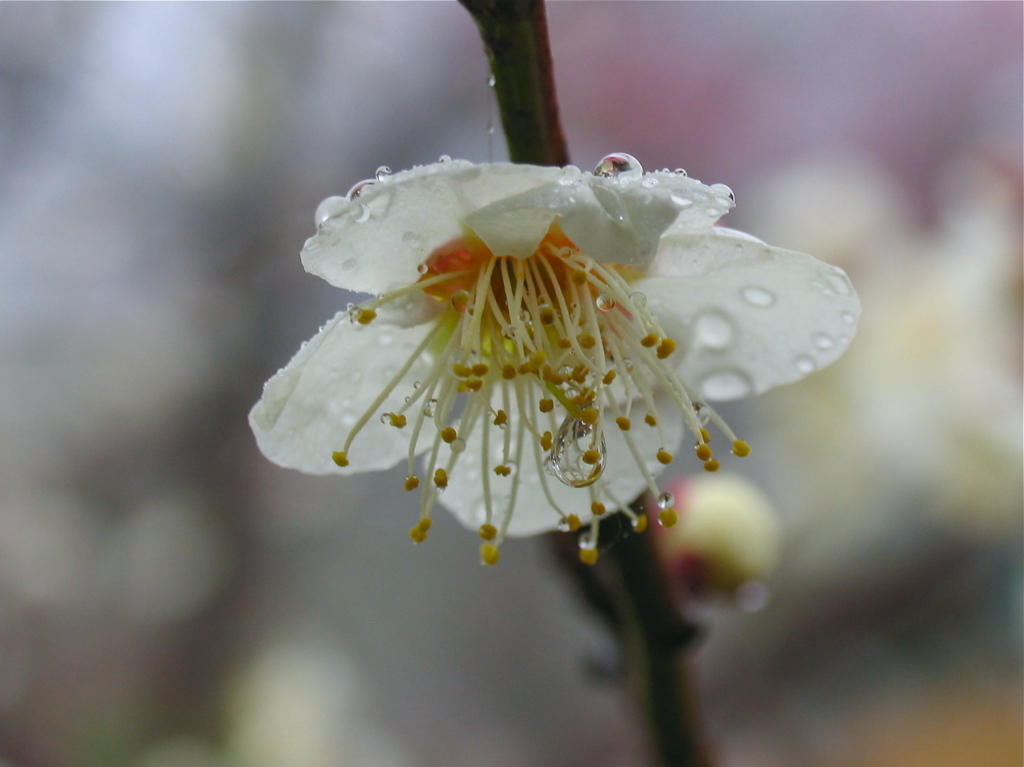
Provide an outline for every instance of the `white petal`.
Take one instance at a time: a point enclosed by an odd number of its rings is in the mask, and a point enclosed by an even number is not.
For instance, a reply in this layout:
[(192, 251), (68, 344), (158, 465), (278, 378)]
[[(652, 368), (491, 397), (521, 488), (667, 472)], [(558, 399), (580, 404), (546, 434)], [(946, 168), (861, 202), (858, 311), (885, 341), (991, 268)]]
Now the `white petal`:
[(859, 300), (844, 272), (805, 254), (771, 247), (745, 234), (717, 228), (698, 233), (674, 233), (665, 237), (649, 276), (632, 285), (647, 296), (649, 309), (657, 315), (666, 333), (681, 345), (680, 375), (709, 400), (727, 400), (756, 394), (775, 386), (800, 379), (812, 371), (824, 367), (841, 355), (853, 336), (860, 309)]
[(307, 241), (302, 252), (302, 262), (307, 271), (324, 279), (333, 285), (355, 291), (379, 294), (416, 281), (419, 277), (416, 267), (435, 249), (466, 234), (465, 221), (471, 213), (498, 200), (550, 182), (558, 177), (561, 169), (503, 163), (476, 165), (463, 161), (450, 161), (416, 168), (395, 174), (385, 181), (365, 186), (355, 200), (337, 203), (333, 216), (320, 226), (318, 233)]
[[(261, 451), (278, 465), (317, 474), (335, 473), (344, 474), (389, 468), (407, 455), (411, 423), (403, 429), (383, 425), (378, 418), (381, 412), (397, 412), (413, 390), (413, 381), (424, 379), (430, 367), (430, 359), (422, 355), (387, 399), (377, 409), (356, 439), (349, 453), (350, 466), (339, 468), (332, 460), (333, 451), (341, 450), (348, 433), (432, 329), (432, 324), (404, 328), (388, 325), (379, 319), (368, 325), (351, 324), (346, 312), (341, 312), (322, 328), (315, 337), (303, 345), (291, 361), (265, 384), (263, 396), (248, 416)], [(434, 435), (432, 422), (426, 423), (419, 443), (428, 447)]]
[(617, 179), (580, 174), (574, 167), (561, 170), (560, 180), (499, 200), (469, 216), (466, 222), (497, 256), (527, 257), (533, 253), (556, 217), (567, 236), (586, 254), (600, 262), (637, 265), (649, 262), (653, 257), (662, 234), (671, 227), (708, 227), (733, 206), (732, 200), (719, 191), (684, 176), (662, 172), (646, 174), (643, 180), (624, 182)]
[[(492, 426), (489, 430), (489, 479), (494, 525), (501, 526), (514, 480), (518, 474), (518, 489), (515, 508), (507, 530), (509, 537), (527, 536), (556, 529), (561, 515), (552, 506), (543, 489), (542, 481), (564, 514), (576, 514), (584, 523), (591, 518), (591, 488), (570, 488), (548, 473), (542, 464), (548, 456), (541, 450), (541, 466), (537, 462), (534, 450), (535, 437), (526, 432), (522, 466), (514, 466), (514, 474), (507, 478), (493, 474), (493, 467), (501, 462), (504, 431)], [(467, 448), (461, 455), (449, 481), (449, 487), (438, 500), (467, 527), (476, 531), (486, 520), (483, 484), (483, 429), (480, 424), (467, 439)], [(667, 401), (658, 400), (659, 418), (663, 432), (642, 422), (647, 411), (641, 403), (634, 407), (631, 416), (636, 425), (629, 433), (652, 475), (656, 476), (665, 468), (654, 456), (661, 447), (673, 452), (681, 441), (683, 429), (681, 414)], [(620, 431), (606, 411), (607, 464), (601, 480), (620, 502), (629, 503), (646, 489), (646, 483)], [(513, 436), (513, 445), (519, 422), (518, 415), (511, 415), (508, 426)], [(605, 495), (598, 498), (611, 509), (613, 505)], [(552, 432), (557, 432), (559, 417)]]

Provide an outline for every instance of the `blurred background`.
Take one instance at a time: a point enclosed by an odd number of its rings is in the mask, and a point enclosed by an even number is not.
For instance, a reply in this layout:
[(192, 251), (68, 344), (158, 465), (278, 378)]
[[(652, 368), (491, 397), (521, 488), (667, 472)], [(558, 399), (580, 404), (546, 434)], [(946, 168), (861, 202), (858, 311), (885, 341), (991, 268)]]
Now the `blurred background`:
[[(510, 541), (497, 568), (480, 568), (475, 537), (441, 513), (427, 545), (411, 548), (406, 531), (414, 517), (396, 477), (314, 478), (277, 469), (258, 454), (245, 419), (263, 382), (350, 297), (305, 274), (297, 258), (317, 204), (386, 164), (397, 170), (447, 154), (476, 161), (506, 158), (476, 28), (456, 3), (0, 4), (0, 767), (636, 767), (645, 748), (635, 713), (616, 685), (593, 669), (614, 665), (615, 646), (555, 564), (545, 539)], [(725, 223), (840, 265), (850, 273), (865, 307), (852, 350), (825, 372), (724, 412), (755, 449), (739, 468), (770, 500), (780, 541), (749, 531), (746, 544), (771, 549), (778, 567), (756, 600), (713, 595), (690, 608), (707, 632), (695, 656), (705, 718), (722, 767), (1020, 767), (1022, 707), (1022, 5), (1018, 3), (554, 3), (548, 11), (561, 107), (574, 162), (587, 169), (608, 151), (630, 151), (648, 168), (682, 166), (702, 181), (729, 183), (739, 202)], [(673, 465), (684, 488), (694, 463)]]

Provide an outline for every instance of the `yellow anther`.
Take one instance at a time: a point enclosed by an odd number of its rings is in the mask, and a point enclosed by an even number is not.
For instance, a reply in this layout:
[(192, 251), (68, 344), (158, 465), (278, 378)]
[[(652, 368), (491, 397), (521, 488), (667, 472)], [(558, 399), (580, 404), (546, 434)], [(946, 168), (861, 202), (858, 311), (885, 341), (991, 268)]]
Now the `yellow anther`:
[(656, 426), (657, 424), (656, 418), (652, 414), (648, 413), (645, 417), (644, 420), (646, 424), (652, 427)]
[(474, 391), (479, 391), (482, 387), (483, 381), (479, 379), (475, 379), (465, 382), (466, 389)]
[(402, 428), (406, 425), (407, 421), (406, 416), (402, 414), (390, 413), (389, 418), (390, 425), (398, 428)]
[(704, 463), (704, 467), (705, 471), (712, 472), (716, 472), (720, 467), (720, 463), (716, 460), (709, 460)]
[(545, 376), (545, 380), (546, 380), (557, 386), (563, 385), (566, 381), (566, 377), (559, 373), (553, 372)]
[(739, 457), (744, 457), (750, 455), (750, 448), (749, 444), (741, 440), (736, 440), (733, 444), (733, 448), (732, 452)]
[(443, 441), (450, 444), (455, 440), (458, 436), (456, 429), (452, 427), (446, 427), (441, 430), (441, 437)]
[(429, 531), (432, 526), (432, 519), (429, 517), (424, 517), (418, 522), (417, 527), (421, 530), (425, 532)]
[(585, 564), (590, 565), (596, 564), (598, 557), (598, 552), (596, 548), (588, 548), (581, 548), (579, 554), (580, 561)]
[(657, 357), (660, 359), (664, 359), (671, 355), (676, 350), (676, 344), (671, 338), (664, 338), (661, 342), (657, 349)]
[(511, 473), (511, 467), (504, 465), (499, 465), (494, 468), (494, 473), (499, 476), (509, 476)]
[(410, 529), (409, 534), (411, 539), (417, 544), (421, 543), (426, 540), (427, 536), (426, 531), (422, 530), (417, 526)]
[(582, 271), (574, 271), (571, 278), (576, 285), (580, 286), (584, 285), (587, 281), (587, 276), (586, 272)]
[(660, 511), (658, 522), (665, 528), (669, 528), (675, 525), (678, 521), (678, 515), (675, 509), (671, 508)]
[(712, 449), (705, 443), (696, 445), (695, 451), (698, 458), (702, 461), (708, 461), (713, 457)]
[(582, 525), (578, 516), (574, 514), (570, 514), (563, 520), (567, 527), (569, 532), (575, 532), (579, 530)]
[(464, 311), (468, 305), (470, 298), (469, 292), (465, 290), (459, 290), (451, 296), (450, 303), (451, 306), (455, 311), (460, 312)]
[(361, 324), (369, 324), (377, 315), (376, 311), (369, 309), (360, 309), (356, 315), (357, 322)]
[(547, 413), (552, 411), (554, 407), (554, 401), (548, 398), (544, 398), (539, 401), (539, 410), (544, 413)]
[(557, 346), (562, 349), (568, 349), (572, 347), (572, 343), (569, 339), (565, 338), (560, 338), (557, 343)]
[(572, 380), (581, 384), (585, 382), (588, 371), (586, 365), (580, 364), (573, 369), (571, 376)]
[(589, 465), (597, 464), (600, 460), (601, 456), (599, 451), (595, 449), (589, 449), (583, 453), (581, 460), (585, 463)]
[(419, 478), (413, 475), (406, 478), (404, 485), (404, 489), (407, 491), (411, 491), (415, 489), (419, 486)]
[(606, 513), (606, 508), (604, 504), (596, 501), (591, 503), (591, 511), (594, 516), (601, 516)]
[(638, 516), (633, 524), (633, 528), (636, 533), (643, 533), (647, 529), (648, 523), (648, 518), (646, 514), (642, 514)]
[(499, 559), (499, 552), (496, 546), (490, 543), (483, 543), (480, 548), (480, 554), (482, 563), (491, 566), (495, 565)]
[(594, 408), (587, 408), (581, 411), (580, 419), (585, 423), (589, 425), (593, 425), (596, 424), (599, 418), (599, 412)]
[(452, 370), (455, 376), (462, 378), (472, 375), (472, 369), (460, 363), (453, 364)]
[(332, 454), (332, 459), (334, 463), (340, 467), (345, 467), (349, 465), (349, 461), (345, 452), (339, 451), (334, 451)]
[(592, 389), (586, 389), (573, 398), (573, 402), (579, 407), (582, 407), (591, 403), (596, 399), (596, 391)]
[(433, 480), (436, 487), (441, 488), (446, 488), (448, 484), (448, 477), (445, 469), (437, 469), (434, 474), (434, 478)]
[(547, 326), (553, 324), (556, 317), (554, 309), (550, 306), (541, 307), (539, 314), (539, 318), (542, 325)]
[(506, 363), (502, 369), (502, 377), (507, 380), (511, 380), (515, 378), (517, 374), (516, 368), (511, 364)]
[(529, 362), (524, 362), (518, 366), (518, 374), (524, 375), (538, 372), (537, 371), (537, 367)]
[(617, 374), (615, 369), (609, 369), (605, 375), (602, 380), (605, 385), (609, 385), (616, 377)]
[(631, 421), (628, 417), (620, 416), (615, 419), (615, 421), (618, 427), (623, 431), (629, 431), (631, 427)]
[(702, 435), (703, 442), (708, 443), (710, 442), (710, 434), (708, 430), (702, 427), (700, 430), (701, 437)]
[(648, 348), (656, 346), (659, 342), (660, 338), (654, 333), (650, 333), (640, 339), (641, 345)]
[(657, 460), (662, 464), (667, 465), (673, 460), (673, 455), (662, 449), (656, 452), (656, 456)]
[(489, 366), (483, 363), (479, 363), (472, 366), (471, 371), (474, 376), (481, 377), (485, 376), (489, 371)]
[(583, 349), (591, 349), (596, 345), (597, 341), (590, 333), (583, 333), (578, 338), (578, 342)]
[(456, 388), (457, 393), (466, 393), (469, 389), (465, 382), (459, 382)]
[(543, 450), (547, 451), (551, 449), (553, 445), (553, 437), (550, 431), (545, 431), (541, 437), (540, 442), (541, 446)]
[(496, 414), (493, 420), (493, 424), (497, 426), (501, 426), (507, 423), (508, 419), (508, 415), (503, 409), (499, 409)]
[(484, 524), (480, 526), (478, 535), (486, 541), (492, 541), (497, 535), (497, 531), (496, 527), (490, 524)]

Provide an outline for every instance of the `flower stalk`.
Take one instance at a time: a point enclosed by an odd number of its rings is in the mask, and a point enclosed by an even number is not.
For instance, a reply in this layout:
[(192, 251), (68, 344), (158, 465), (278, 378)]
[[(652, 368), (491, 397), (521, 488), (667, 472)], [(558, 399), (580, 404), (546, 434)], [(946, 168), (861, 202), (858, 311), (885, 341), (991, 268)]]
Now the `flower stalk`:
[[(618, 632), (624, 648), (630, 681), (642, 710), (659, 767), (709, 767), (710, 763), (700, 732), (699, 719), (688, 668), (681, 654), (697, 634), (695, 627), (683, 620), (672, 600), (655, 551), (651, 534), (637, 534), (627, 528), (609, 549), (601, 566), (611, 577), (600, 577), (563, 545), (556, 544), (566, 565), (577, 573), (584, 594)], [(512, 162), (545, 165), (567, 165), (568, 152), (558, 113), (544, 2), (540, 0), (459, 0), (475, 19), (489, 57), (503, 126)], [(623, 515), (612, 515), (600, 524), (622, 527)], [(643, 513), (642, 497), (632, 504), (635, 513)], [(606, 542), (617, 536), (601, 534)], [(552, 534), (563, 541), (566, 535)]]

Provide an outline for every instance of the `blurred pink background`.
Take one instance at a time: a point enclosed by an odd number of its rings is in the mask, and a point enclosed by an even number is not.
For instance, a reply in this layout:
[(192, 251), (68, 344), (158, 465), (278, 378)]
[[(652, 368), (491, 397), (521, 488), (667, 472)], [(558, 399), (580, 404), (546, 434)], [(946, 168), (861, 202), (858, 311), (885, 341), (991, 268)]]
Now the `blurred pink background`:
[[(510, 541), (497, 568), (480, 568), (473, 535), (441, 515), (428, 543), (412, 549), (405, 532), (413, 517), (396, 475), (324, 480), (279, 470), (258, 455), (245, 418), (264, 381), (350, 297), (303, 273), (297, 256), (319, 202), (387, 164), (396, 170), (446, 154), (476, 161), (506, 158), (487, 82), (487, 62), (469, 16), (454, 2), (271, 4), (0, 4), (0, 691), (0, 767), (627, 767), (642, 763), (643, 736), (627, 698), (595, 669), (615, 664), (615, 646), (558, 570), (543, 539)], [(706, 183), (727, 182), (739, 203), (724, 223), (843, 266), (865, 303), (859, 337), (842, 361), (801, 383), (725, 410), (755, 447), (742, 469), (772, 501), (782, 536), (777, 567), (760, 610), (713, 598), (693, 607), (707, 634), (695, 655), (707, 724), (722, 767), (1020, 767), (1022, 756), (1022, 489), (1021, 402), (1022, 8), (1021, 3), (552, 3), (548, 12), (562, 116), (574, 161), (587, 170), (608, 151), (629, 151), (648, 168), (683, 167)], [(682, 483), (695, 465), (674, 464)]]

